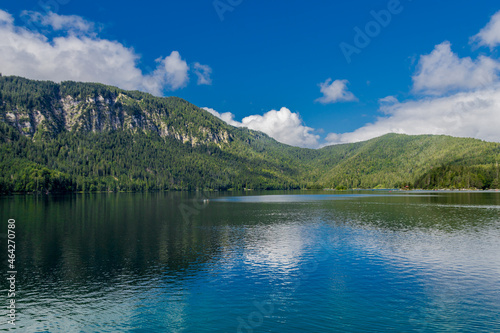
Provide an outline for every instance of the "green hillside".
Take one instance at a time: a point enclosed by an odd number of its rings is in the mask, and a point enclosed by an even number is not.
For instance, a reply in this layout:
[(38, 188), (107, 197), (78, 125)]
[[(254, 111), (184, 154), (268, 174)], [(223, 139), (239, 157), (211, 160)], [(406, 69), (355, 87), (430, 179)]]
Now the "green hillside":
[[(413, 136), (394, 134), (393, 133), (361, 143), (342, 147), (334, 146), (321, 149), (322, 157), (315, 160), (315, 164), (323, 166), (318, 178), (319, 182), (330, 187), (340, 186), (350, 188), (372, 188), (378, 186), (385, 187), (450, 188), (491, 188), (495, 178), (498, 182), (498, 161), (500, 161), (500, 144), (487, 142), (475, 139), (427, 135)], [(461, 166), (463, 178), (450, 178), (448, 182), (442, 180), (438, 181), (439, 174), (446, 173), (446, 167)], [(429, 179), (429, 175), (434, 175), (434, 181), (423, 181)], [(482, 182), (476, 181), (479, 176), (484, 178)]]
[(135, 91), (126, 91), (101, 84), (70, 82), (54, 83), (9, 76), (0, 78), (0, 192), (131, 191), (174, 190), (281, 189), (316, 188), (370, 188), (377, 187), (395, 188), (499, 188), (500, 144), (471, 139), (442, 136), (412, 136), (391, 134), (365, 142), (332, 146), (317, 150), (297, 148), (282, 144), (260, 132), (230, 126), (207, 112), (186, 101), (175, 97), (161, 98)]

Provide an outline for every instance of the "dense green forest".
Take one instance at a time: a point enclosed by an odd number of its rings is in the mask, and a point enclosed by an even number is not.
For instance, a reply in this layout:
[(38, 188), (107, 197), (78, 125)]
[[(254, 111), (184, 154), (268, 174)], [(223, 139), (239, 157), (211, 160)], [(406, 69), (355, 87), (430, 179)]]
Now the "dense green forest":
[(262, 133), (242, 128), (235, 128), (188, 102), (175, 97), (161, 98), (137, 91), (124, 91), (117, 88), (93, 83), (33, 81), (18, 77), (0, 77), (0, 193), (12, 193), (94, 191), (234, 190), (249, 189), (350, 188), (476, 188), (480, 189), (499, 188), (500, 144), (471, 139), (429, 135), (413, 136), (390, 134), (364, 142), (332, 146), (316, 150), (293, 147), (279, 143)]

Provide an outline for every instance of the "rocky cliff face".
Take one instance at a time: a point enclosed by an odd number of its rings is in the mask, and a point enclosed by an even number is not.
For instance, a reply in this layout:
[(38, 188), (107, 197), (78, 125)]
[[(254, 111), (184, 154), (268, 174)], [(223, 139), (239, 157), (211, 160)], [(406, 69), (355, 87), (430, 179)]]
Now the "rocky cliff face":
[[(180, 141), (194, 145), (214, 143), (220, 145), (228, 143), (234, 139), (227, 125), (207, 112), (181, 99), (173, 97), (159, 98), (144, 93), (122, 91), (116, 88), (93, 84), (65, 82), (59, 85), (53, 84), (50, 89), (43, 90), (38, 87), (36, 93), (30, 90), (35, 89), (34, 82), (27, 80), (21, 87), (18, 82), (4, 82), (0, 95), (0, 120), (19, 130), (23, 135), (36, 139), (41, 135), (54, 136), (62, 132), (96, 132), (122, 130), (135, 132), (140, 131), (158, 134), (163, 137), (173, 137)], [(30, 97), (23, 98), (24, 88)], [(0, 77), (4, 81), (14, 77)], [(25, 79), (13, 78), (19, 82)]]

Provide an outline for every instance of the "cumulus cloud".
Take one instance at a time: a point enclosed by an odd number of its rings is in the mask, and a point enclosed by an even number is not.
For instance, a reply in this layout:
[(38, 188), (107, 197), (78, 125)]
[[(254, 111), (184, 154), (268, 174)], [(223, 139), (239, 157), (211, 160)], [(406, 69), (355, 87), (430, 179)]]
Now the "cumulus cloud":
[(213, 108), (204, 107), (202, 108), (218, 118), (222, 120), (228, 124), (237, 127), (242, 127), (243, 125), (242, 123), (238, 122), (234, 119), (234, 115), (230, 112), (220, 113), (213, 109)]
[(8, 13), (0, 9), (0, 24), (5, 24), (9, 25), (13, 23), (14, 22), (14, 18)]
[(23, 11), (22, 16), (26, 19), (28, 19), (29, 24), (34, 27), (40, 26), (47, 27), (51, 27), (52, 29), (57, 31), (62, 30), (66, 30), (70, 32), (90, 32), (95, 30), (95, 24), (86, 20), (79, 16), (73, 15), (59, 15), (55, 13), (51, 12), (45, 15), (38, 12), (30, 11)]
[(0, 72), (6, 75), (17, 75), (34, 79), (59, 81), (70, 80), (88, 82), (98, 82), (116, 86), (125, 89), (146, 91), (158, 96), (162, 96), (165, 90), (175, 90), (185, 87), (189, 80), (189, 66), (181, 57), (178, 51), (173, 51), (169, 56), (157, 59), (157, 67), (150, 73), (144, 73), (138, 68), (139, 56), (130, 48), (126, 47), (119, 42), (98, 38), (93, 30), (94, 25), (78, 16), (66, 16), (50, 13), (46, 15), (30, 12), (25, 12), (32, 20), (40, 25), (52, 28), (52, 33), (61, 30), (58, 36), (50, 38), (42, 33), (22, 26), (16, 26), (12, 15), (0, 9)]
[(200, 85), (211, 85), (212, 81), (210, 76), (212, 72), (212, 71), (211, 67), (207, 65), (203, 65), (197, 62), (196, 62), (193, 67), (194, 71), (198, 78), (197, 84)]
[(413, 101), (409, 101), (401, 103), (397, 102), (390, 106), (386, 106), (384, 111), (387, 115), (379, 118), (376, 122), (366, 125), (352, 132), (343, 134), (331, 133), (325, 139), (327, 145), (334, 144), (355, 142), (368, 140), (389, 133), (395, 133), (415, 135), (421, 134), (448, 135), (459, 137), (471, 137), (491, 141), (500, 141), (500, 133), (498, 129), (500, 125), (500, 85), (490, 88), (472, 92), (464, 92), (445, 97), (436, 97)]
[(232, 126), (241, 127), (246, 127), (250, 129), (263, 132), (280, 142), (294, 146), (313, 148), (318, 148), (320, 136), (313, 133), (314, 129), (304, 125), (298, 113), (293, 113), (287, 108), (283, 107), (279, 111), (275, 110), (271, 110), (263, 115), (253, 115), (243, 118), (241, 122), (235, 121), (233, 114), (229, 112), (221, 114), (214, 110), (209, 108), (203, 108)]
[(144, 84), (152, 91), (159, 90), (159, 88), (167, 86), (172, 90), (176, 90), (185, 87), (190, 79), (188, 74), (189, 68), (185, 60), (182, 59), (178, 51), (173, 51), (170, 55), (164, 58), (160, 58), (155, 61), (158, 63), (156, 70), (151, 75), (147, 76), (147, 83)]
[(481, 46), (489, 46), (491, 49), (499, 45), (500, 45), (500, 11), (494, 14), (488, 24), (476, 35), (471, 38), (471, 41)]
[(182, 60), (180, 55), (178, 51), (173, 51), (172, 54), (159, 62), (163, 65), (161, 67), (161, 71), (164, 71), (165, 78), (167, 83), (175, 90), (181, 87), (186, 86), (189, 79), (188, 74), (189, 67), (186, 62), (187, 61)]
[(347, 84), (349, 83), (348, 80), (336, 80), (332, 82), (331, 77), (324, 82), (319, 84), (321, 93), (324, 95), (315, 101), (325, 104), (340, 102), (357, 101), (357, 99), (352, 92), (348, 91)]
[(436, 46), (430, 54), (421, 56), (418, 65), (416, 74), (412, 77), (413, 81), (413, 91), (417, 93), (422, 93), (432, 95), (441, 95), (451, 91), (469, 90), (484, 87), (490, 85), (498, 80), (498, 72), (500, 65), (497, 61), (485, 56), (481, 56), (475, 61), (469, 57), (463, 58), (459, 58), (456, 54), (452, 52), (450, 43), (446, 41)]
[(251, 129), (261, 131), (281, 142), (294, 146), (309, 147), (317, 147), (319, 136), (312, 133), (313, 129), (303, 125), (302, 121), (297, 113), (293, 113), (287, 108), (283, 107), (278, 111), (272, 110), (262, 115), (254, 115), (246, 117), (242, 121), (242, 125)]

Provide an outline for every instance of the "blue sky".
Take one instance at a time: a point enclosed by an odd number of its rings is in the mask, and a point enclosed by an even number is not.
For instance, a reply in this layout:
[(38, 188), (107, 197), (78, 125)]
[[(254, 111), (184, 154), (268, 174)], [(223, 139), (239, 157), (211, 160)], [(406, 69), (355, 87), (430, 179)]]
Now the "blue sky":
[(413, 134), (444, 134), (500, 141), (500, 89), (498, 85), (500, 30), (500, 5), (497, 1), (429, 1), (424, 0), (346, 1), (313, 1), (207, 0), (123, 2), (111, 1), (43, 0), (2, 3), (0, 7), (0, 72), (38, 79), (93, 81), (116, 85), (125, 89), (137, 89), (163, 96), (178, 96), (208, 110), (231, 124), (261, 130), (281, 141), (293, 145), (316, 148), (323, 145), (364, 140), (389, 132)]

